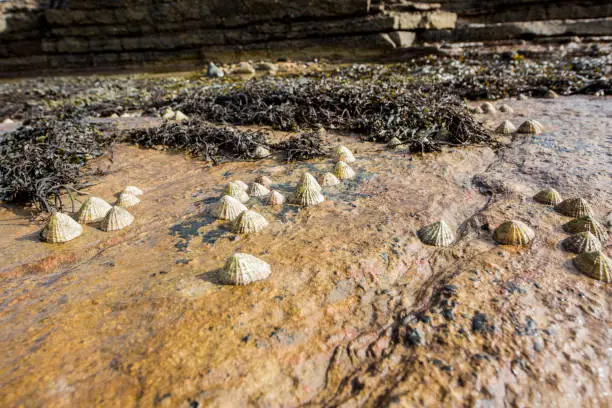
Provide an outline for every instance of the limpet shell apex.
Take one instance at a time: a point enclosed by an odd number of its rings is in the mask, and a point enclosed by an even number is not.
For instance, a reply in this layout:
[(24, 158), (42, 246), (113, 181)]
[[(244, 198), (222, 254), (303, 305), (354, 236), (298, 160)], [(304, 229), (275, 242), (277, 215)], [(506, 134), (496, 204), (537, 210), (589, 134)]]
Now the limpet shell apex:
[(496, 128), (495, 132), (499, 134), (511, 134), (515, 132), (516, 132), (516, 128), (509, 120), (505, 120)]
[(240, 180), (235, 180), (234, 183), (244, 190), (246, 192), (248, 190), (249, 186), (244, 182)]
[(607, 283), (612, 282), (612, 262), (602, 251), (597, 251), (593, 252), (584, 252), (573, 259), (573, 263), (580, 272), (594, 279)]
[(250, 185), (248, 193), (252, 196), (255, 197), (260, 197), (268, 195), (270, 191), (267, 187), (259, 183), (255, 182), (254, 182)]
[(577, 233), (565, 239), (561, 242), (561, 246), (564, 250), (575, 253), (579, 254), (585, 252), (590, 252), (599, 251), (603, 248), (598, 238), (590, 232), (583, 232)]
[(228, 195), (224, 195), (220, 200), (215, 211), (215, 215), (220, 219), (226, 220), (233, 221), (243, 212), (247, 210), (246, 206), (237, 199)]
[(356, 160), (353, 154), (346, 146), (340, 145), (335, 150), (336, 158), (338, 161), (342, 161), (346, 163), (351, 163), (356, 161)]
[(522, 123), (519, 127), (517, 131), (518, 133), (525, 134), (538, 134), (542, 133), (544, 129), (543, 127), (538, 121), (530, 119)]
[(300, 183), (298, 187), (298, 190), (303, 189), (301, 190), (310, 189), (320, 191), (322, 190), (321, 185), (320, 185), (312, 174), (311, 174), (307, 172), (302, 175)]
[(285, 203), (286, 199), (284, 195), (277, 191), (273, 190), (270, 194), (267, 201), (269, 205), (281, 205)]
[(237, 199), (241, 202), (244, 203), (249, 200), (249, 196), (245, 189), (235, 182), (229, 182), (226, 186), (224, 191), (224, 195), (228, 195), (233, 197)]
[(535, 232), (527, 225), (524, 222), (516, 220), (511, 220), (501, 224), (494, 232), (494, 240), (500, 244), (509, 245), (528, 245), (535, 237)]
[(239, 253), (235, 253), (228, 260), (220, 275), (220, 281), (225, 284), (238, 285), (245, 285), (268, 278), (272, 272), (269, 264), (249, 254)]
[(562, 198), (560, 194), (556, 190), (551, 188), (547, 188), (539, 192), (534, 196), (534, 200), (542, 204), (551, 205), (557, 205), (562, 202)]
[(341, 180), (350, 179), (354, 178), (356, 175), (355, 171), (345, 162), (343, 161), (339, 161), (335, 166), (334, 170), (334, 174), (337, 178)]
[(603, 243), (607, 243), (607, 232), (605, 228), (591, 216), (585, 216), (574, 219), (563, 225), (563, 230), (569, 233), (590, 232), (598, 239)]
[(89, 197), (81, 206), (77, 214), (77, 221), (81, 224), (92, 223), (102, 221), (108, 212), (113, 207), (103, 199), (96, 197)]
[(270, 156), (271, 153), (270, 150), (263, 146), (258, 146), (254, 149), (253, 154), (253, 156), (256, 158), (261, 159)]
[(576, 218), (586, 216), (594, 216), (593, 212), (588, 202), (582, 198), (569, 198), (559, 203), (555, 208), (555, 210), (560, 213), (567, 216)]
[(484, 113), (491, 114), (496, 113), (496, 109), (493, 104), (489, 102), (486, 102), (481, 105), (481, 108)]
[(326, 172), (320, 176), (320, 185), (324, 187), (329, 187), (334, 186), (340, 184), (340, 180), (332, 173), (330, 172)]
[(244, 211), (235, 219), (233, 227), (233, 232), (237, 234), (244, 234), (261, 232), (267, 225), (268, 227), (268, 222), (263, 216), (256, 212), (251, 210)]
[(448, 225), (444, 220), (440, 220), (440, 221), (433, 223), (422, 228), (416, 233), (422, 242), (428, 245), (438, 246), (442, 247), (451, 245), (455, 239), (455, 237), (452, 231)]
[(129, 213), (125, 208), (118, 206), (114, 206), (107, 214), (101, 224), (100, 228), (104, 231), (115, 231), (120, 230), (130, 225), (134, 220), (134, 216)]
[(76, 238), (81, 235), (83, 231), (83, 227), (67, 214), (57, 212), (52, 214), (40, 234), (42, 239), (50, 243), (64, 243)]
[(140, 199), (137, 197), (131, 194), (125, 193), (120, 193), (119, 197), (116, 204), (117, 205), (124, 208), (128, 208), (136, 205), (140, 203)]

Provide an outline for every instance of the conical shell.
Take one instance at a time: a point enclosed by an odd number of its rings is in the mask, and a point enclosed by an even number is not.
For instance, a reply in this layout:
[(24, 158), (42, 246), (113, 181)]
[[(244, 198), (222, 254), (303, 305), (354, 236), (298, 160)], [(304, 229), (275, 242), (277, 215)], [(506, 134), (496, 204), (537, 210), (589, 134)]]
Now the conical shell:
[(119, 197), (117, 201), (116, 205), (124, 208), (128, 208), (136, 205), (140, 203), (140, 199), (137, 197), (131, 194), (125, 193), (120, 193)]
[(342, 161), (346, 163), (351, 163), (356, 161), (356, 160), (352, 152), (346, 147), (342, 145), (339, 145), (335, 150), (336, 158), (338, 161)]
[(312, 174), (311, 174), (307, 172), (302, 175), (300, 182), (298, 186), (298, 190), (303, 189), (311, 189), (315, 190), (320, 191), (322, 190), (321, 185), (320, 185)]
[(52, 214), (40, 234), (42, 239), (50, 243), (61, 243), (69, 241), (81, 235), (83, 231), (83, 227), (68, 215), (57, 211), (56, 213)]
[(334, 175), (340, 179), (340, 180), (351, 179), (355, 177), (356, 175), (355, 171), (345, 162), (343, 161), (339, 161), (335, 166), (334, 171)]
[(220, 200), (218, 204), (216, 209), (215, 214), (218, 218), (226, 220), (233, 221), (243, 212), (247, 210), (246, 206), (237, 199), (228, 195), (224, 195)]
[(134, 220), (134, 216), (129, 213), (125, 208), (118, 206), (114, 206), (107, 214), (103, 220), (100, 228), (104, 231), (115, 231), (120, 230), (130, 225)]
[(102, 199), (97, 197), (89, 197), (81, 206), (78, 212), (77, 217), (77, 221), (81, 224), (92, 223), (101, 221), (112, 207), (109, 203)]
[(246, 192), (248, 189), (249, 188), (247, 184), (244, 182), (240, 180), (233, 181), (237, 186), (241, 188)]
[(233, 229), (234, 233), (239, 234), (257, 233), (261, 231), (268, 225), (268, 221), (261, 215), (254, 211), (248, 210), (242, 212), (234, 221)]
[(549, 89), (544, 96), (544, 98), (550, 99), (554, 99), (559, 97), (559, 95), (554, 91)]
[(263, 175), (259, 175), (254, 181), (268, 188), (271, 188), (272, 182), (272, 180), (268, 177)]
[(174, 119), (176, 114), (171, 108), (169, 108), (164, 111), (162, 118), (162, 119), (167, 121), (170, 120)]
[(538, 134), (542, 133), (544, 128), (543, 127), (540, 123), (535, 120), (530, 119), (522, 123), (518, 129), (517, 132), (523, 134)]
[(268, 188), (261, 184), (254, 182), (250, 184), (249, 191), (248, 190), (249, 195), (255, 197), (259, 197), (268, 195), (271, 192)]
[(313, 206), (322, 203), (325, 199), (320, 189), (317, 189), (310, 185), (299, 187), (295, 194), (294, 199), (294, 203), (305, 207)]
[(174, 118), (175, 121), (179, 122), (183, 122), (188, 120), (189, 119), (187, 115), (186, 115), (180, 111), (176, 111)]
[(515, 220), (511, 220), (503, 223), (494, 231), (494, 240), (500, 244), (509, 245), (527, 245), (535, 238), (535, 234), (533, 230), (523, 222)]
[(267, 201), (269, 205), (280, 205), (285, 204), (286, 200), (285, 196), (280, 193), (280, 192), (273, 190), (270, 194)]
[(340, 184), (340, 180), (332, 173), (330, 172), (326, 172), (320, 176), (320, 185), (324, 187), (329, 187), (334, 186)]
[(585, 216), (574, 219), (563, 225), (563, 230), (569, 233), (590, 232), (598, 238), (602, 243), (606, 243), (608, 234), (605, 228), (591, 216)]
[(271, 273), (271, 269), (269, 264), (259, 259), (252, 255), (240, 253), (235, 253), (227, 262), (220, 275), (220, 281), (225, 284), (238, 285), (246, 285), (250, 283), (268, 278)]
[(517, 98), (519, 100), (528, 100), (529, 98), (528, 96), (523, 94), (519, 94)]
[(577, 233), (563, 240), (561, 243), (562, 248), (567, 251), (579, 254), (585, 252), (590, 252), (599, 251), (603, 248), (598, 238), (590, 232), (585, 232)]
[(505, 104), (501, 104), (498, 108), (499, 111), (505, 113), (512, 113), (515, 111), (509, 105)]
[(549, 188), (539, 191), (534, 197), (534, 200), (540, 203), (548, 205), (552, 205), (554, 206), (560, 204), (562, 200), (561, 196), (555, 189)]
[(602, 251), (598, 251), (594, 252), (586, 252), (581, 254), (574, 258), (573, 262), (577, 269), (584, 274), (594, 279), (607, 283), (612, 282), (612, 262)]
[(515, 132), (516, 132), (516, 128), (509, 120), (505, 120), (496, 128), (495, 132), (499, 134), (511, 134)]
[(489, 102), (486, 102), (481, 105), (481, 108), (483, 112), (488, 114), (491, 113), (496, 113), (496, 109), (493, 104)]
[(426, 226), (420, 229), (417, 233), (418, 236), (422, 242), (428, 245), (438, 246), (442, 247), (451, 245), (455, 239), (453, 232), (445, 221), (442, 220)]
[(476, 106), (474, 107), (469, 109), (470, 112), (474, 114), (482, 114), (484, 113), (481, 107), (480, 106)]
[(394, 137), (387, 143), (387, 147), (394, 149), (402, 145), (402, 141), (396, 137)]
[(567, 216), (576, 218), (586, 216), (593, 216), (593, 212), (590, 206), (587, 201), (581, 198), (570, 198), (563, 201), (556, 206), (555, 210), (560, 213)]
[(143, 195), (143, 191), (139, 188), (135, 186), (126, 186), (123, 190), (122, 192), (136, 196), (138, 196)]
[(266, 148), (262, 146), (257, 146), (254, 151), (252, 155), (256, 158), (263, 158), (268, 157), (271, 153), (269, 152), (271, 151)]
[(224, 195), (228, 195), (233, 197), (237, 199), (241, 202), (244, 203), (249, 200), (249, 196), (247, 192), (238, 184), (234, 182), (229, 182), (226, 187), (224, 191)]

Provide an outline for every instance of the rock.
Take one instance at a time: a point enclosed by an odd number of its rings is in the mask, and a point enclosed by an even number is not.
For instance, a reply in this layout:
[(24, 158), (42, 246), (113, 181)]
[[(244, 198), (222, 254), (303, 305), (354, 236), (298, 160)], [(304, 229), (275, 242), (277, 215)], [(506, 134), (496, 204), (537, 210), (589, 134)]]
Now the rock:
[(247, 75), (251, 75), (255, 73), (255, 70), (251, 64), (247, 62), (240, 62), (239, 66), (233, 71), (234, 74)]
[(209, 77), (215, 77), (219, 78), (224, 76), (225, 75), (223, 71), (223, 70), (216, 66), (213, 62), (209, 62), (207, 69), (206, 75)]
[(274, 72), (278, 71), (278, 66), (274, 64), (267, 62), (262, 62), (255, 65), (255, 70), (258, 71), (263, 71), (271, 73), (276, 73)]

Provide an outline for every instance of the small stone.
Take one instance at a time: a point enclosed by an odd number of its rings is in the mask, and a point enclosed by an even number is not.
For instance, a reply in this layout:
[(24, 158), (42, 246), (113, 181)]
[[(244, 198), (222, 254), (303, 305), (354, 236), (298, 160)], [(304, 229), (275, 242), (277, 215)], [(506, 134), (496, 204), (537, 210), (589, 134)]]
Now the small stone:
[(274, 64), (267, 62), (263, 62), (255, 65), (255, 70), (258, 71), (263, 71), (271, 73), (276, 73), (274, 72), (278, 71), (278, 66)]
[(255, 70), (251, 64), (247, 62), (240, 62), (238, 66), (238, 67), (232, 72), (236, 74), (249, 75), (255, 74)]
[(220, 78), (224, 76), (225, 75), (223, 71), (223, 70), (216, 66), (213, 62), (209, 62), (207, 69), (206, 75), (209, 77), (215, 77)]

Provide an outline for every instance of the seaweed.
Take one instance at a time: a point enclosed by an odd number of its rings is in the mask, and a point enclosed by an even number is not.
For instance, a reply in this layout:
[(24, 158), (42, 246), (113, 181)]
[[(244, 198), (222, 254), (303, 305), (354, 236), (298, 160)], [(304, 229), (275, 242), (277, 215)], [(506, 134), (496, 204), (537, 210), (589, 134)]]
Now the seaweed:
[(327, 155), (329, 151), (328, 147), (324, 143), (320, 134), (324, 133), (324, 129), (319, 129), (318, 131), (299, 134), (279, 143), (273, 145), (274, 149), (284, 152), (284, 160), (288, 162), (309, 160)]

